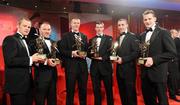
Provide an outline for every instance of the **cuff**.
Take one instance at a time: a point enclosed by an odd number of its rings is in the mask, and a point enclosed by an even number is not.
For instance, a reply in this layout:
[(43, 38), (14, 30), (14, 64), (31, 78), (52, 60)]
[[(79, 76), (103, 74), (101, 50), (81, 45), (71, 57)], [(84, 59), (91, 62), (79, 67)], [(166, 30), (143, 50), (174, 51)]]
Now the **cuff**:
[(30, 58), (29, 66), (32, 66), (33, 63), (32, 58), (30, 55), (29, 60)]
[(44, 63), (44, 65), (47, 65), (48, 59), (46, 59)]

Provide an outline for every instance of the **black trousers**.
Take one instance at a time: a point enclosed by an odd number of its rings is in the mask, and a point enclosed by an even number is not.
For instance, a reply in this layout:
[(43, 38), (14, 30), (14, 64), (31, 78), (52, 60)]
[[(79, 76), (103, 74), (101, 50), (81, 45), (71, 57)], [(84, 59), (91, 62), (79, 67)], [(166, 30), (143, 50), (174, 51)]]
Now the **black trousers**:
[(33, 95), (32, 91), (27, 92), (29, 93), (21, 94), (10, 94), (10, 99), (11, 105), (32, 105), (33, 101)]
[[(150, 81), (150, 79), (146, 77), (144, 78), (142, 78), (142, 92), (145, 104), (146, 105), (169, 105), (168, 100), (167, 93), (166, 95), (167, 90), (166, 83), (157, 83)], [(158, 98), (158, 103), (157, 101)]]
[(176, 97), (176, 93), (178, 90), (178, 78), (176, 76), (169, 74), (168, 77), (167, 85), (168, 87), (169, 95), (171, 98), (175, 98)]
[(47, 100), (47, 105), (57, 105), (57, 101), (56, 90), (56, 79), (50, 81), (46, 82), (48, 81), (43, 81), (36, 83), (35, 88), (35, 101), (36, 105), (45, 105), (46, 98)]
[(32, 105), (33, 103), (33, 88), (34, 88), (32, 76), (30, 74), (30, 79), (29, 80), (30, 82), (28, 91), (25, 93), (10, 93), (10, 99), (11, 105)]
[(74, 72), (73, 73), (71, 72), (66, 72), (70, 70), (66, 70), (65, 74), (66, 80), (66, 93), (67, 91), (66, 98), (66, 105), (74, 105), (74, 97), (76, 82), (78, 85), (78, 89), (79, 99), (80, 105), (86, 105), (87, 103), (87, 86), (88, 74), (88, 70), (83, 69), (85, 70), (83, 70), (79, 64), (79, 66), (77, 65), (73, 68), (70, 69)]
[(102, 100), (101, 91), (101, 80), (103, 81), (106, 93), (107, 103), (107, 105), (114, 105), (113, 97), (112, 84), (112, 74), (104, 75), (102, 75), (99, 73), (95, 75), (91, 75), (92, 82), (93, 86), (94, 96), (94, 105), (101, 105)]
[(136, 85), (135, 80), (129, 81), (125, 80), (127, 79), (121, 78), (118, 74), (117, 72), (117, 80), (118, 84), (119, 92), (121, 99), (122, 105), (137, 105), (137, 101), (136, 90)]

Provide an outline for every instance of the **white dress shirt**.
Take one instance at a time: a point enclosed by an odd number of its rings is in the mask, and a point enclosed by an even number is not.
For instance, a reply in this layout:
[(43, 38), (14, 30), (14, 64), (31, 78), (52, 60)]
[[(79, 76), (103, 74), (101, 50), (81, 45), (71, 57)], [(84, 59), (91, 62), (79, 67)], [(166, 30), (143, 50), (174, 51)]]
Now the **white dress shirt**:
[(151, 27), (152, 29), (152, 31), (148, 31), (146, 34), (145, 42), (149, 42), (152, 35), (154, 31), (156, 24), (155, 24)]

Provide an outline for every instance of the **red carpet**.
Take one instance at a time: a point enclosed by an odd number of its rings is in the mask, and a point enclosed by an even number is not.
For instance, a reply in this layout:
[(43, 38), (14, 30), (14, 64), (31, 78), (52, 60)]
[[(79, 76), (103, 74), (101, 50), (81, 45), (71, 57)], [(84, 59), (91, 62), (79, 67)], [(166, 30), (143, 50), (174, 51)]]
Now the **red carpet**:
[[(64, 71), (60, 69), (59, 72), (60, 73), (58, 79), (57, 88), (58, 86), (57, 93), (57, 98), (58, 102), (57, 102), (58, 104), (56, 105), (65, 105), (66, 93), (65, 88), (65, 84)], [(91, 87), (91, 82), (90, 77), (88, 83), (88, 88), (87, 105), (93, 105), (93, 99), (94, 101), (92, 86)], [(121, 105), (120, 99), (118, 91), (116, 87), (116, 85), (117, 87), (116, 82), (113, 87), (114, 95), (114, 102), (115, 104), (113, 105)], [(0, 74), (0, 105), (3, 105), (1, 104), (2, 102), (2, 84), (4, 72), (1, 71)], [(138, 91), (138, 105), (144, 105), (142, 96), (140, 91)], [(102, 105), (106, 105), (106, 101), (105, 92), (103, 88), (102, 90), (102, 98), (103, 100)], [(170, 104), (168, 105), (180, 105), (180, 103), (174, 101), (170, 99), (169, 98), (169, 102)], [(78, 100), (78, 96), (77, 91), (78, 91), (76, 88), (75, 100), (75, 104), (73, 105), (79, 105)], [(8, 98), (7, 99), (7, 105), (10, 105), (9, 100), (9, 98)], [(180, 99), (180, 96), (178, 96), (178, 99)], [(8, 94), (7, 96), (8, 97)]]
[[(66, 100), (65, 96), (66, 98), (65, 84), (64, 86), (65, 82), (64, 74), (63, 70), (60, 70), (59, 73), (60, 73), (59, 77), (58, 86), (58, 91), (57, 89), (58, 95), (58, 105), (65, 105), (65, 98)], [(87, 93), (88, 91), (87, 102), (88, 100), (87, 105), (93, 105), (94, 98), (93, 95), (93, 90), (91, 84), (91, 80), (92, 79), (88, 78), (88, 89)], [(114, 105), (121, 105), (119, 94), (117, 89), (117, 85), (115, 80), (113, 87), (114, 97)], [(138, 98), (138, 105), (144, 105), (143, 99), (141, 93), (140, 89), (138, 89), (137, 90)], [(106, 102), (105, 91), (106, 90), (102, 89), (102, 98), (103, 100), (102, 105), (106, 105)], [(78, 89), (76, 89), (75, 100), (75, 104), (73, 105), (79, 105), (78, 100), (79, 102), (78, 97)], [(180, 105), (180, 103), (177, 102), (170, 99), (169, 100), (169, 105)], [(137, 87), (138, 88), (141, 86), (137, 86)], [(180, 99), (180, 96), (177, 98)], [(138, 83), (139, 85), (139, 82)]]

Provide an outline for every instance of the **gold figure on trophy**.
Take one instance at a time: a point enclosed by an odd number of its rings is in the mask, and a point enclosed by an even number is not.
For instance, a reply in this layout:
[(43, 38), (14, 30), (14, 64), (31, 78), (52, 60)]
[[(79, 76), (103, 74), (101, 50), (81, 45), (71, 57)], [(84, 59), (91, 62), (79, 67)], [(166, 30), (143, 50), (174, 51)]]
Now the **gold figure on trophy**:
[(84, 43), (82, 41), (81, 35), (79, 35), (75, 34), (75, 44), (73, 46), (74, 48), (75, 46), (78, 51), (77, 54), (80, 56), (85, 56), (83, 57), (87, 56), (87, 52), (83, 51), (82, 52), (82, 47)]
[(116, 51), (118, 47), (118, 42), (114, 42), (112, 45), (111, 50), (111, 54), (113, 55), (110, 56), (110, 60), (117, 60), (118, 58), (117, 54), (116, 56), (117, 52)]
[(148, 57), (149, 51), (150, 41), (146, 41), (148, 42), (144, 42), (139, 44), (140, 52), (140, 56), (141, 56), (138, 60), (138, 64), (140, 64), (144, 65), (147, 59), (146, 58)]
[(40, 56), (42, 59), (46, 59), (47, 58), (46, 54), (42, 53), (44, 52), (43, 46), (44, 47), (43, 37), (39, 36), (36, 40), (36, 49), (39, 57)]
[(94, 58), (99, 57), (99, 54), (97, 42), (97, 38), (96, 38), (92, 40), (92, 43), (90, 47), (91, 47), (91, 49), (90, 53), (94, 55), (92, 56), (96, 57)]
[(50, 58), (53, 58), (55, 63), (58, 64), (62, 63), (61, 62), (57, 57), (58, 56), (56, 56), (58, 52), (59, 54), (59, 50), (57, 48), (57, 42), (53, 42), (51, 46), (51, 49)]

